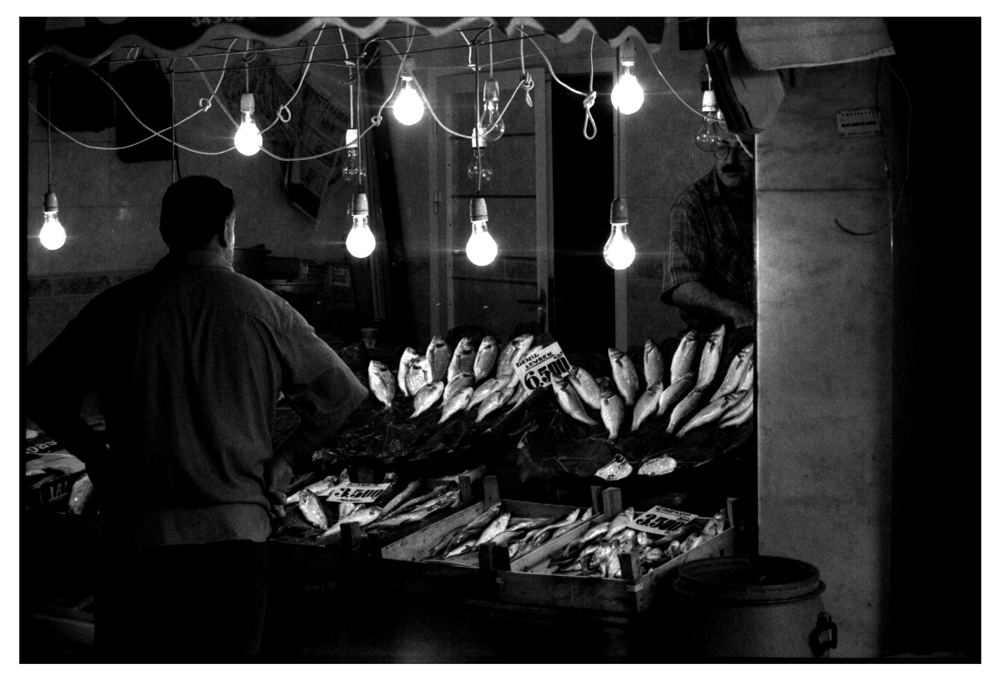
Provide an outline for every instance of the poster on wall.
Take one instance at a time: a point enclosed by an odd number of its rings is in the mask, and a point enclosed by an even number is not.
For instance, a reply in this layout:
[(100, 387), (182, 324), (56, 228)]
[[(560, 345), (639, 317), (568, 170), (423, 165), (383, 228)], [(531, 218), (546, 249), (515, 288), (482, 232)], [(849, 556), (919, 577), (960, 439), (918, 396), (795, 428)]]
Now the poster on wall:
[(313, 219), (317, 219), (324, 196), (329, 187), (341, 181), (345, 153), (341, 151), (329, 152), (343, 146), (350, 120), (348, 114), (319, 91), (307, 83), (301, 88), (302, 108), (299, 117), (300, 123), (292, 161), (287, 165), (286, 184), (290, 202)]

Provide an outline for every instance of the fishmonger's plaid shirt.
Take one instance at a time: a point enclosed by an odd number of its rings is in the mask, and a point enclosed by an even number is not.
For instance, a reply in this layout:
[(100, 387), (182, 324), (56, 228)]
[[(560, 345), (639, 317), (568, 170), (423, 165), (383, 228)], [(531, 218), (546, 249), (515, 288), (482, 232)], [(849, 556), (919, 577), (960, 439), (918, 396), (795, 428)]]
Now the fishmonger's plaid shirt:
[[(720, 186), (714, 169), (682, 193), (672, 208), (670, 218), (670, 233), (663, 271), (663, 298), (679, 284), (690, 281), (698, 281), (715, 293), (755, 309), (753, 209), (753, 196), (744, 201), (736, 200)], [(682, 319), (690, 323), (695, 321), (682, 313)]]

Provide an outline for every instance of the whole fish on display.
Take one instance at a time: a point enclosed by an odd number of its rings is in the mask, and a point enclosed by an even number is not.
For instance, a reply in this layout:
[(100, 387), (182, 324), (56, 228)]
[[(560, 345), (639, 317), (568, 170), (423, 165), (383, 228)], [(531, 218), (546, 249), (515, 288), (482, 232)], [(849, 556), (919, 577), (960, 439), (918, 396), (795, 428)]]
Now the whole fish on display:
[(752, 364), (752, 357), (754, 348), (754, 344), (751, 343), (742, 348), (733, 358), (722, 383), (717, 390), (711, 397), (710, 401), (714, 401), (720, 397), (724, 396), (737, 389), (749, 368)]
[(420, 521), (437, 511), (456, 506), (460, 504), (460, 492), (456, 489), (452, 489), (432, 498), (419, 505), (413, 506), (403, 511), (399, 511), (387, 516), (384, 511), (380, 518), (371, 523), (368, 529), (374, 529), (396, 527), (410, 523)]
[(417, 392), (413, 399), (414, 411), (410, 418), (414, 418), (425, 412), (429, 409), (441, 399), (445, 390), (445, 385), (441, 380), (433, 383), (426, 385)]
[(387, 409), (391, 407), (396, 391), (396, 379), (386, 365), (379, 361), (375, 360), (371, 360), (369, 364), (368, 371), (369, 386), (372, 392), (381, 403), (385, 405)]
[(658, 345), (651, 339), (647, 339), (645, 344), (643, 357), (644, 375), (647, 386), (664, 381), (664, 359), (661, 351)]
[(458, 393), (468, 388), (474, 388), (474, 376), (471, 371), (457, 374), (454, 378), (448, 381), (443, 393), (442, 399), (445, 403)]
[(704, 405), (708, 397), (705, 391), (696, 387), (682, 399), (672, 411), (666, 431), (667, 434), (673, 434), (691, 417)]
[(389, 510), (383, 509), (383, 516), (387, 517), (407, 511), (417, 507), (431, 500), (442, 496), (448, 492), (450, 485), (437, 485), (429, 492), (419, 496), (413, 497)]
[(442, 424), (452, 416), (457, 413), (465, 409), (471, 399), (473, 392), (473, 387), (467, 387), (454, 395), (444, 403), (441, 416), (437, 424)]
[(688, 432), (694, 429), (714, 422), (720, 419), (722, 415), (740, 401), (744, 395), (738, 391), (724, 396), (708, 404), (692, 416), (678, 432), (676, 437), (681, 438)]
[(498, 501), (463, 527), (448, 535), (431, 550), (430, 556), (440, 555), (449, 552), (470, 538), (475, 539), (491, 523), (500, 515), (501, 505)]
[(469, 402), (465, 408), (469, 410), (478, 405), (497, 387), (497, 378), (489, 378), (476, 387)]
[(593, 409), (597, 410), (601, 410), (601, 387), (591, 374), (581, 367), (573, 366), (567, 376), (570, 383), (576, 391), (582, 401)]
[(656, 414), (659, 407), (659, 400), (664, 390), (662, 382), (656, 382), (651, 384), (640, 396), (633, 411), (633, 420), (631, 429), (634, 433), (644, 421), (650, 416)]
[(578, 518), (581, 522), (590, 518), (593, 514), (593, 510), (588, 508), (586, 513), (581, 517), (581, 509), (577, 508), (561, 519), (548, 525), (529, 531), (524, 538), (524, 543), (522, 553), (537, 547), (546, 542), (556, 538), (570, 529), (570, 526), (577, 522)]
[(497, 358), (499, 354), (499, 347), (495, 338), (489, 334), (483, 337), (475, 356), (473, 366), (473, 372), (477, 383), (487, 378), (496, 364)]
[(623, 479), (629, 476), (632, 472), (633, 468), (626, 459), (619, 454), (616, 454), (613, 460), (608, 464), (597, 470), (594, 475), (608, 481), (615, 481)]
[(720, 325), (711, 334), (702, 350), (695, 389), (707, 389), (714, 379), (720, 363), (725, 335), (725, 325)]
[[(317, 496), (325, 498), (340, 482), (340, 477), (336, 475), (331, 475), (313, 483), (287, 497), (285, 503), (288, 504), (296, 504), (300, 501), (303, 491), (309, 491)], [(344, 471), (346, 474), (347, 470), (345, 467)]]
[(329, 519), (323, 507), (323, 503), (314, 493), (307, 489), (302, 489), (299, 493), (298, 507), (307, 521), (311, 524), (323, 530), (327, 530), (329, 526)]
[(388, 514), (405, 502), (415, 497), (419, 489), (421, 484), (418, 479), (407, 484), (407, 486), (395, 496), (390, 499), (383, 507), (383, 513)]
[(681, 400), (685, 398), (695, 385), (696, 380), (696, 376), (694, 372), (688, 372), (688, 373), (674, 381), (670, 386), (666, 387), (660, 395), (658, 402), (657, 415), (662, 415), (670, 413)]
[(661, 455), (648, 460), (639, 466), (638, 474), (642, 476), (655, 476), (664, 475), (673, 472), (677, 466), (677, 461), (668, 455)]
[(720, 428), (725, 428), (739, 426), (750, 420), (754, 413), (753, 396), (753, 389), (751, 388), (748, 392), (749, 397), (747, 402), (747, 406), (738, 414), (728, 415), (724, 417), (720, 424)]
[(692, 372), (697, 374), (698, 363), (700, 344), (698, 340), (696, 331), (691, 330), (682, 338), (672, 357), (670, 369), (671, 373), (670, 379), (671, 383), (676, 382), (680, 378)]
[(617, 438), (622, 423), (624, 419), (625, 409), (624, 402), (618, 394), (610, 390), (606, 390), (601, 393), (601, 404), (600, 411), (602, 421), (609, 432), (609, 440), (613, 440)]
[(566, 413), (576, 420), (591, 426), (595, 426), (599, 423), (587, 414), (582, 402), (574, 389), (567, 379), (558, 376), (554, 376), (551, 384), (559, 405)]
[(523, 334), (510, 341), (501, 353), (497, 366), (497, 377), (502, 384), (504, 381), (502, 377), (506, 377), (506, 385), (513, 385), (517, 380), (515, 363), (519, 360), (530, 350), (534, 341), (534, 336), (530, 334)]
[(452, 354), (451, 349), (443, 337), (437, 336), (433, 336), (428, 346), (425, 354), (425, 358), (430, 369), (429, 382), (445, 381), (446, 380)]
[(369, 503), (361, 506), (351, 514), (340, 519), (322, 534), (319, 537), (319, 541), (333, 540), (339, 538), (343, 525), (353, 522), (357, 523), (361, 527), (367, 526), (379, 518), (382, 513), (382, 509)]
[(637, 372), (631, 359), (623, 352), (615, 348), (609, 348), (608, 353), (614, 381), (627, 406), (633, 406), (640, 386)]
[(511, 515), (508, 511), (500, 514), (494, 521), (490, 523), (476, 541), (474, 547), (488, 542), (506, 529), (509, 523)]
[(449, 383), (460, 374), (467, 374), (473, 375), (476, 353), (475, 349), (470, 338), (464, 336), (457, 345), (452, 355), (447, 372), (447, 380)]
[(407, 384), (407, 376), (411, 365), (420, 361), (421, 357), (413, 347), (406, 347), (401, 356), (398, 368), (397, 377), (397, 383), (400, 393), (405, 397), (411, 397), (415, 392), (411, 393)]
[(513, 385), (499, 389), (496, 389), (485, 398), (480, 404), (476, 420), (476, 422), (480, 422), (488, 416), (506, 404), (511, 398), (517, 390), (517, 386)]

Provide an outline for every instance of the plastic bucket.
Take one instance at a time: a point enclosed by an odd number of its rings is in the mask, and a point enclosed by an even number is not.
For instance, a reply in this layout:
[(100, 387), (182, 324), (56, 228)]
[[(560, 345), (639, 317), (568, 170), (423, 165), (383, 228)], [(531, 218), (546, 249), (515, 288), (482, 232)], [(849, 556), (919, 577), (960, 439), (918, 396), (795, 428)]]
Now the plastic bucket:
[(816, 568), (804, 562), (788, 558), (765, 556), (731, 556), (692, 561), (680, 567), (673, 585), (676, 624), (671, 633), (682, 640), (685, 654), (694, 657), (799, 658), (828, 657), (830, 648), (836, 648), (837, 629), (828, 613), (824, 612), (821, 597), (825, 587)]

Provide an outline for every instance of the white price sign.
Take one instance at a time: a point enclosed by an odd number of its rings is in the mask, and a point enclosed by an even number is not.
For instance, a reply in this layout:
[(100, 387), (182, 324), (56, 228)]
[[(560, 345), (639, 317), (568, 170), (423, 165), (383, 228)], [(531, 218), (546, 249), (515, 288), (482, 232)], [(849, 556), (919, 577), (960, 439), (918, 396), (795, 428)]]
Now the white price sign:
[(391, 483), (374, 484), (349, 482), (334, 487), (326, 499), (331, 502), (370, 503), (376, 500), (389, 487)]
[(660, 506), (655, 506), (634, 519), (628, 526), (637, 530), (649, 533), (667, 535), (685, 526), (694, 519), (698, 517), (696, 514), (686, 513)]
[(543, 348), (535, 348), (515, 363), (515, 373), (526, 389), (531, 390), (548, 386), (551, 382), (553, 376), (563, 376), (570, 372), (571, 366), (557, 342)]

